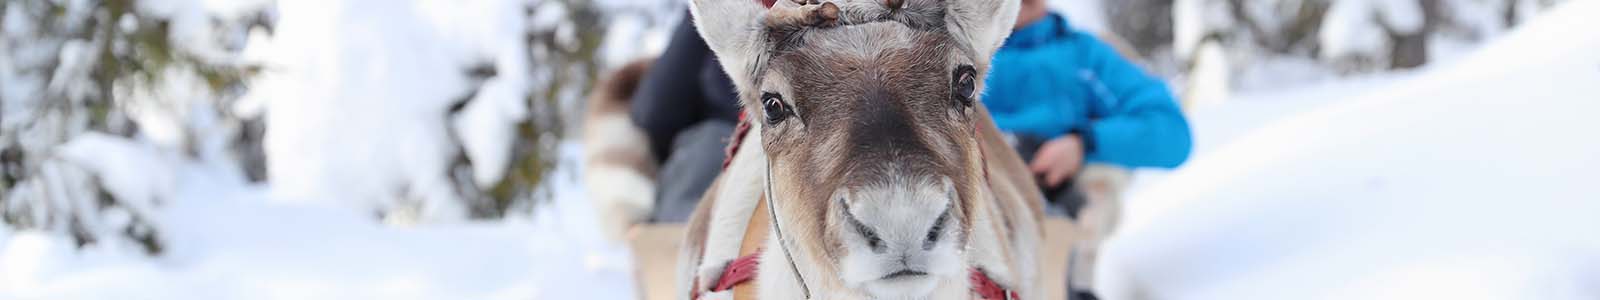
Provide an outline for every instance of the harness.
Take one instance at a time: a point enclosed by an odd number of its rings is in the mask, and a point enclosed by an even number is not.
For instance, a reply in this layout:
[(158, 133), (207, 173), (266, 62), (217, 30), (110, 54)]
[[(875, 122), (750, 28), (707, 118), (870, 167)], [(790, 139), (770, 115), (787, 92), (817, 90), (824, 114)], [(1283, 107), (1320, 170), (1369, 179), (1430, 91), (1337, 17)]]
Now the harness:
[[(744, 254), (724, 266), (716, 281), (707, 291), (715, 293), (731, 291), (735, 299), (745, 299), (740, 297), (753, 295), (746, 284), (755, 279), (758, 273), (760, 257), (765, 251), (752, 243), (751, 238), (761, 237), (756, 227), (763, 221), (759, 215), (752, 214), (740, 254)], [(796, 281), (799, 282), (804, 299), (811, 299), (811, 292), (805, 278), (799, 273), (798, 268), (789, 249), (789, 244), (783, 233), (774, 204), (775, 200), (775, 193), (772, 188), (771, 163), (768, 159), (763, 200), (755, 209), (766, 208), (768, 221), (772, 230), (776, 235), (781, 252), (789, 264)], [(985, 271), (979, 268), (972, 268), (969, 272), (969, 281), (973, 292), (984, 300), (1012, 300), (1020, 298), (1016, 292), (1006, 288), (993, 280)], [(751, 126), (745, 115), (741, 113), (738, 125), (730, 139), (728, 146), (724, 149), (725, 159), (722, 166), (724, 170), (730, 165), (742, 142), (749, 133)], [(985, 181), (989, 181), (989, 176), (984, 149), (980, 143), (978, 148)], [(697, 277), (691, 299), (700, 300), (702, 295)]]

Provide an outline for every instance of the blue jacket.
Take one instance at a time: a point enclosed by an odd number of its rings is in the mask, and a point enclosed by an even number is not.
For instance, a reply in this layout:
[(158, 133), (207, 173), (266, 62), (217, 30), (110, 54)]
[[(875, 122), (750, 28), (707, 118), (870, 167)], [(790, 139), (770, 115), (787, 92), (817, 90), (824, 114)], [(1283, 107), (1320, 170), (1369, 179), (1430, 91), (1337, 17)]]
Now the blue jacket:
[(1188, 158), (1191, 148), (1190, 129), (1173, 95), (1164, 83), (1124, 58), (1114, 49), (1093, 35), (1072, 29), (1061, 15), (1051, 14), (1046, 17), (1014, 32), (995, 56), (983, 98), (1000, 130), (1017, 135), (1049, 139), (1076, 132), (1087, 138), (1091, 148), (1085, 160), (1129, 167), (1151, 167), (1172, 168), (1181, 165)]

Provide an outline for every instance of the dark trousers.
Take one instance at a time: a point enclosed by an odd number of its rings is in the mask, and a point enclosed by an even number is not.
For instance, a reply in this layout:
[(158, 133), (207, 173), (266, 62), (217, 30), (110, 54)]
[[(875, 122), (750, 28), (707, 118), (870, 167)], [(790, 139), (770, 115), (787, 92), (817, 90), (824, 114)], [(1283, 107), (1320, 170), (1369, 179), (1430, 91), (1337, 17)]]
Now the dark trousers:
[[(1053, 188), (1045, 186), (1042, 181), (1039, 188), (1045, 197), (1045, 211), (1048, 215), (1057, 216), (1063, 216), (1076, 219), (1088, 200), (1083, 192), (1076, 188), (1075, 179), (1070, 178), (1059, 186)], [(1031, 163), (1036, 154), (1048, 139), (1038, 137), (1017, 135), (1015, 141), (1015, 149), (1026, 162)]]

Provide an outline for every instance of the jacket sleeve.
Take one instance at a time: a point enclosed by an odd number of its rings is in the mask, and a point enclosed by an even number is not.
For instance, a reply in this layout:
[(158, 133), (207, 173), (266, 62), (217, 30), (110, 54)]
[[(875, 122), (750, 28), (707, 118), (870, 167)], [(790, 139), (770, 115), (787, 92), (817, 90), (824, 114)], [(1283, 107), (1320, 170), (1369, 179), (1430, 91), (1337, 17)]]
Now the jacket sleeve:
[(630, 101), (631, 117), (635, 124), (642, 128), (650, 140), (651, 149), (658, 159), (664, 159), (670, 155), (670, 148), (677, 133), (705, 118), (701, 99), (705, 97), (697, 76), (706, 62), (712, 55), (708, 47), (696, 31), (686, 11), (683, 21), (674, 32), (668, 47), (643, 78)]
[(1080, 75), (1088, 84), (1094, 99), (1092, 121), (1084, 129), (1092, 139), (1093, 149), (1087, 156), (1088, 161), (1105, 162), (1130, 167), (1174, 168), (1184, 163), (1190, 154), (1192, 145), (1190, 128), (1172, 93), (1164, 82), (1152, 76), (1122, 56), (1110, 46), (1091, 35), (1079, 33), (1076, 43), (1084, 52), (1087, 69)]

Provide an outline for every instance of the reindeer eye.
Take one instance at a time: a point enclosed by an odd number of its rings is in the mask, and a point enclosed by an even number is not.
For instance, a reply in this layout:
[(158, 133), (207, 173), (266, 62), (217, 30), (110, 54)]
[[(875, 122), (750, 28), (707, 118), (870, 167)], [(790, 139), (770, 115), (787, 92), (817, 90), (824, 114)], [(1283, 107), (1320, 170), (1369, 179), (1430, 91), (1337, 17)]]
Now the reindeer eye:
[(971, 107), (976, 96), (976, 89), (975, 85), (976, 81), (976, 71), (971, 65), (964, 65), (957, 68), (953, 74), (953, 81), (952, 86), (953, 90), (953, 98), (960, 104), (966, 107)]
[(767, 124), (771, 125), (775, 125), (787, 119), (793, 112), (782, 99), (781, 95), (774, 93), (763, 93), (761, 100)]

